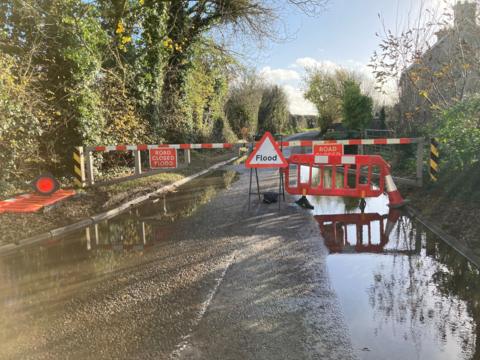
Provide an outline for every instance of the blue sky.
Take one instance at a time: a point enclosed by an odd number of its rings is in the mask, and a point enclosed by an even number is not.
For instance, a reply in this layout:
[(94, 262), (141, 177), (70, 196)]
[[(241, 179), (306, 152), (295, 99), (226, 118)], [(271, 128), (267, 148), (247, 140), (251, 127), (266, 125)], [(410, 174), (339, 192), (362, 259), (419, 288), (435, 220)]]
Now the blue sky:
[[(382, 31), (382, 24), (378, 16), (380, 14), (386, 26), (394, 31), (404, 28), (408, 19), (414, 17), (413, 13), (417, 12), (421, 1), (426, 1), (430, 7), (443, 7), (456, 0), (331, 0), (325, 12), (315, 17), (310, 17), (299, 11), (293, 11), (283, 14), (283, 21), (289, 33), (289, 40), (279, 43), (271, 42), (267, 44), (266, 48), (259, 51), (251, 62), (264, 76), (268, 81), (284, 86), (290, 99), (292, 112), (310, 114), (315, 112), (314, 107), (303, 100), (302, 91), (305, 66), (314, 66), (332, 69), (339, 66), (354, 70), (371, 77), (371, 72), (367, 66), (374, 51), (378, 48), (379, 40), (375, 33)], [(392, 100), (394, 91), (392, 82), (388, 99)]]

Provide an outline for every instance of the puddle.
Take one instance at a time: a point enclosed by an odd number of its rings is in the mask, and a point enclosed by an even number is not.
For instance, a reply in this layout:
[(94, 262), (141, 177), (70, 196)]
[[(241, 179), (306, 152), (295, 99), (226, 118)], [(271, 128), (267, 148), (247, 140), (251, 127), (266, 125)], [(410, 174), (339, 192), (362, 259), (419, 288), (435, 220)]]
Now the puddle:
[(338, 296), (357, 356), (361, 359), (387, 359), (391, 360), (418, 359), (480, 359), (480, 345), (477, 339), (480, 329), (480, 297), (480, 273), (478, 269), (418, 223), (395, 210), (389, 211), (387, 197), (368, 199), (365, 214), (361, 213), (355, 200), (330, 197), (308, 199), (315, 207), (315, 216), (330, 253), (327, 259), (327, 265), (333, 287)]
[(25, 306), (38, 306), (39, 311), (53, 300), (58, 301), (63, 297), (78, 293), (85, 286), (89, 286), (95, 281), (100, 281), (104, 275), (141, 263), (144, 253), (150, 251), (161, 251), (162, 244), (175, 238), (175, 234), (178, 230), (178, 220), (190, 216), (202, 205), (208, 202), (219, 190), (229, 187), (237, 178), (237, 173), (230, 171), (216, 171), (190, 182), (171, 193), (157, 198), (121, 215), (65, 237), (55, 239), (22, 250), (8, 257), (0, 258), (0, 326), (4, 325), (11, 312), (18, 310)]

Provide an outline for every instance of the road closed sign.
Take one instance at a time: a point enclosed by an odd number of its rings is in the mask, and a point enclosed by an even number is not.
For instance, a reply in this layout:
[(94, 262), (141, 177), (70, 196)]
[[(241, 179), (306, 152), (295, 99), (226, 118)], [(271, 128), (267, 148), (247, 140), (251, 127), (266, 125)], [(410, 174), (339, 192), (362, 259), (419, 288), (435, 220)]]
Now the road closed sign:
[(245, 164), (247, 168), (283, 168), (288, 166), (288, 164), (277, 144), (270, 132), (266, 132), (261, 139), (257, 144), (255, 148), (248, 158)]
[(319, 145), (314, 145), (313, 150), (313, 154), (316, 155), (335, 156), (339, 156), (344, 155), (344, 148), (342, 144), (323, 144)]
[(160, 148), (158, 149), (150, 149), (149, 152), (150, 168), (154, 169), (169, 168), (177, 168), (177, 153), (176, 149), (164, 148)]

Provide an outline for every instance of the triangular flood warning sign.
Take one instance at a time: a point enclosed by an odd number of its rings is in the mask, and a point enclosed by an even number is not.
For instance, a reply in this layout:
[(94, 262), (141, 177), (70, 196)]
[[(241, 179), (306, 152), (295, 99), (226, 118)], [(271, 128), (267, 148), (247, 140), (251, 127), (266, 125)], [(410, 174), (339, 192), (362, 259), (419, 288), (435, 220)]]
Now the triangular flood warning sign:
[(288, 166), (287, 162), (270, 132), (266, 132), (258, 143), (253, 151), (248, 158), (245, 164), (246, 168), (283, 168)]

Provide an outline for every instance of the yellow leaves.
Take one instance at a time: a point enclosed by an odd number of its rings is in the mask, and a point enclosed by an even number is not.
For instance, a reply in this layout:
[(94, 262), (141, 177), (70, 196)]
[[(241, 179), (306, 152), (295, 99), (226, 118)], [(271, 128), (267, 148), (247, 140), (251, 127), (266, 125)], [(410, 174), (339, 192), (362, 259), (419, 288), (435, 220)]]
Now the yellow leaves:
[(168, 49), (172, 51), (174, 50), (178, 52), (181, 52), (183, 49), (181, 44), (179, 43), (174, 43), (172, 39), (168, 37), (163, 41), (163, 46)]
[(118, 48), (123, 51), (126, 52), (127, 50), (125, 46), (127, 44), (131, 43), (133, 38), (129, 35), (122, 35), (126, 32), (125, 26), (122, 20), (121, 19), (118, 23), (115, 33), (122, 36), (120, 38), (120, 43), (118, 44)]
[(426, 90), (420, 90), (419, 93), (420, 96), (424, 98), (428, 98), (429, 94)]
[(145, 1), (143, 0), (139, 0), (139, 4), (142, 6), (143, 6)]
[(127, 44), (131, 42), (132, 40), (131, 36), (122, 36), (121, 40), (122, 44)]
[(170, 49), (173, 49), (173, 40), (168, 37), (167, 36), (166, 40), (163, 41), (163, 46)]
[(115, 34), (121, 34), (125, 32), (125, 28), (123, 23), (121, 19), (118, 24), (115, 32), (117, 33)]

